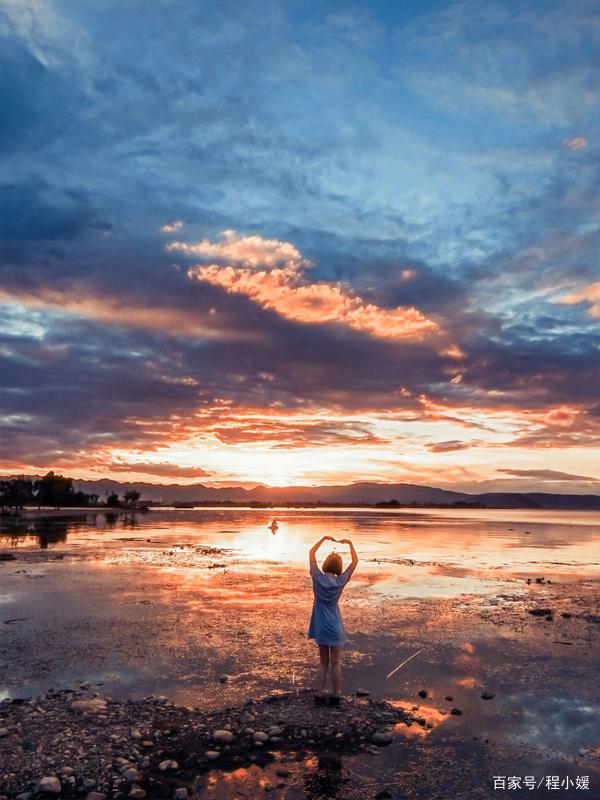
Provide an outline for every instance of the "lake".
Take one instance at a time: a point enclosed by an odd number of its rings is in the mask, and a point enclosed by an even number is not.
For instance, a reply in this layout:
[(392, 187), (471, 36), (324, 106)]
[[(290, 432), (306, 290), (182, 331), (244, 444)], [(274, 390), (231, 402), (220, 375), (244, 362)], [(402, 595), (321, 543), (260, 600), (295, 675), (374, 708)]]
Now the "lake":
[[(107, 512), (32, 512), (17, 520), (1, 520), (0, 551), (16, 559), (0, 562), (0, 696), (21, 697), (90, 680), (109, 696), (126, 698), (162, 694), (184, 705), (215, 707), (271, 692), (309, 686), (314, 677), (315, 646), (305, 638), (312, 600), (307, 567), (307, 549), (324, 534), (353, 539), (361, 561), (340, 606), (350, 638), (345, 654), (344, 690), (350, 692), (359, 686), (406, 708), (417, 704), (431, 727), (404, 730), (405, 740), (427, 741), (427, 754), (454, 747), (455, 765), (470, 763), (483, 782), (490, 769), (480, 759), (492, 758), (496, 771), (518, 759), (530, 769), (560, 769), (573, 776), (580, 767), (581, 751), (600, 752), (597, 667), (599, 657), (600, 515), (596, 512), (418, 509), (253, 510), (239, 509), (157, 509), (135, 515)], [(419, 649), (423, 652), (390, 678), (386, 677), (399, 663)], [(449, 718), (446, 695), (464, 711), (461, 717)], [(552, 609), (551, 619), (529, 614), (538, 606)], [(492, 689), (494, 701), (481, 701), (481, 689)], [(334, 547), (329, 541), (319, 553), (320, 561)], [(268, 527), (275, 516), (279, 526), (274, 535)], [(427, 701), (417, 698), (420, 689), (428, 690)], [(348, 548), (336, 545), (347, 563)], [(393, 772), (389, 754), (382, 762)], [(597, 769), (596, 756), (585, 769)]]

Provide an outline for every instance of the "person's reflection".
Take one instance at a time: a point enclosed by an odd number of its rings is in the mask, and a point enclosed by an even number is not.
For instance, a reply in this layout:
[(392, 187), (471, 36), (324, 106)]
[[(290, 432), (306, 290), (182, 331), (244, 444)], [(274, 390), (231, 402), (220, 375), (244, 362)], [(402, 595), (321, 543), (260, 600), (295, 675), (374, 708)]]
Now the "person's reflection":
[(338, 790), (350, 779), (343, 777), (343, 764), (341, 759), (332, 755), (323, 755), (319, 757), (317, 767), (315, 771), (311, 771), (304, 779), (305, 796), (307, 800), (322, 800), (336, 797)]

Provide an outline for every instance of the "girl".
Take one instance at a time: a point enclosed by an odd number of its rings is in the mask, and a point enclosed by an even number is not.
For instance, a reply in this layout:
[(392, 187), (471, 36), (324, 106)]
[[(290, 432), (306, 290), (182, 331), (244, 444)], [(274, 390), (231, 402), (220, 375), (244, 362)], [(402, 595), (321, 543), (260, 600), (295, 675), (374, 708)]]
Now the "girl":
[(319, 647), (320, 660), (315, 701), (319, 705), (325, 704), (325, 687), (328, 668), (331, 664), (333, 694), (329, 699), (330, 706), (339, 706), (341, 687), (341, 648), (346, 638), (338, 603), (344, 587), (352, 575), (358, 562), (358, 558), (352, 542), (348, 538), (339, 541), (350, 546), (351, 563), (343, 573), (340, 554), (332, 553), (325, 559), (321, 572), (316, 562), (316, 552), (325, 540), (336, 541), (332, 536), (323, 536), (309, 551), (310, 574), (313, 582), (314, 601), (307, 638), (315, 639)]

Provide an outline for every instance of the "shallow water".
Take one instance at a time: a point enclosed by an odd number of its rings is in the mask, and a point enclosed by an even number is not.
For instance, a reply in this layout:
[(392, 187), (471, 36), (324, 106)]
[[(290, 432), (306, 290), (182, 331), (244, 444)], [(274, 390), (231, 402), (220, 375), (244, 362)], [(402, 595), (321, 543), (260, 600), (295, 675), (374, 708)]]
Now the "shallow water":
[[(550, 512), (462, 510), (323, 510), (163, 509), (134, 516), (108, 513), (60, 514), (1, 521), (0, 552), (15, 554), (17, 560), (0, 562), (0, 696), (27, 696), (89, 680), (102, 685), (98, 690), (116, 698), (160, 693), (186, 705), (217, 707), (276, 690), (288, 690), (308, 685), (314, 676), (314, 645), (305, 639), (312, 598), (307, 567), (307, 549), (324, 534), (353, 539), (360, 557), (359, 567), (342, 598), (342, 613), (351, 639), (345, 653), (345, 690), (361, 687), (408, 708), (417, 704), (432, 728), (403, 728), (398, 734), (417, 762), (428, 752), (452, 751), (455, 765), (469, 762), (482, 781), (518, 762), (531, 771), (542, 762), (548, 769), (597, 770), (578, 755), (580, 748), (600, 748), (600, 725), (597, 674), (600, 626), (590, 621), (597, 614), (600, 579), (600, 514), (589, 512)], [(375, 769), (398, 776), (392, 747), (375, 767), (344, 760), (345, 774)], [(319, 786), (319, 765), (300, 765), (293, 797), (313, 796), (305, 781), (312, 776)], [(227, 796), (234, 778), (214, 773), (210, 789), (215, 797)], [(527, 614), (534, 606), (552, 607), (556, 612), (551, 622)], [(422, 648), (421, 654), (391, 678), (386, 677), (405, 657)], [(483, 688), (496, 692), (493, 702), (480, 699)], [(459, 718), (447, 714), (453, 704), (464, 710)], [(274, 516), (280, 525), (275, 535), (267, 528)], [(333, 546), (326, 542), (319, 555), (323, 559)], [(240, 787), (255, 779), (239, 774)], [(417, 696), (423, 687), (430, 693), (425, 701)], [(354, 796), (346, 784), (340, 796)], [(336, 545), (347, 560), (348, 547)], [(369, 786), (381, 787), (371, 773)]]

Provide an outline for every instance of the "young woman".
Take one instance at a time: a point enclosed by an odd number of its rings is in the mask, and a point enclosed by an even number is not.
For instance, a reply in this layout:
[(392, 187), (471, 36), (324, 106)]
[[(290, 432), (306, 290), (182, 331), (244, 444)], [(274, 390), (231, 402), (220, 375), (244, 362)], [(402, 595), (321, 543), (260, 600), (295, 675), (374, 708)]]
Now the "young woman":
[(324, 561), (322, 570), (318, 567), (315, 554), (324, 541), (336, 541), (332, 536), (323, 536), (309, 551), (310, 574), (313, 582), (314, 601), (307, 638), (315, 639), (319, 647), (319, 655), (320, 659), (315, 699), (316, 704), (323, 705), (325, 701), (325, 691), (328, 669), (331, 665), (333, 694), (329, 699), (330, 706), (339, 706), (341, 687), (341, 648), (346, 641), (346, 637), (338, 602), (344, 587), (351, 577), (359, 560), (352, 542), (348, 539), (339, 540), (341, 544), (349, 544), (351, 556), (351, 564), (342, 573), (342, 560), (339, 554), (331, 553)]

